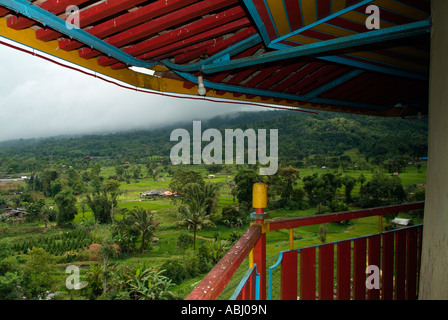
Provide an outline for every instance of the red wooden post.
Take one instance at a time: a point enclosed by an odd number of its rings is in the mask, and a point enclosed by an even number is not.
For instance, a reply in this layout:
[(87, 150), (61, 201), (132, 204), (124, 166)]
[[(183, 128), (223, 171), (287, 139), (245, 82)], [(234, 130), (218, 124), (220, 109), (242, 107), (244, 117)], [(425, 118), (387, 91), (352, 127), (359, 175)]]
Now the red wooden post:
[[(368, 247), (368, 263), (369, 265), (373, 265), (377, 266), (381, 271), (381, 260), (380, 262), (381, 257), (380, 253), (381, 247), (381, 234), (377, 234), (370, 237), (369, 236)], [(367, 296), (368, 300), (379, 300), (380, 296), (380, 289), (378, 289), (372, 288), (374, 289), (369, 289), (367, 292)]]
[(315, 247), (311, 247), (302, 249), (300, 253), (300, 300), (315, 300), (316, 298), (315, 293), (316, 295), (316, 251)]
[(407, 295), (407, 300), (416, 300), (417, 296), (417, 249), (418, 251), (417, 244), (417, 228), (408, 229), (407, 236), (407, 281), (406, 291)]
[(297, 265), (298, 267), (297, 259), (298, 257), (297, 250), (292, 250), (283, 252), (281, 267), (281, 300), (297, 300)]
[(354, 263), (353, 268), (354, 296), (354, 300), (366, 300), (366, 287), (365, 283), (366, 279), (366, 246), (367, 248), (366, 242), (366, 238), (359, 238), (354, 240)]
[(396, 255), (396, 266), (395, 270), (396, 274), (395, 275), (396, 279), (395, 290), (397, 300), (405, 300), (405, 284), (406, 254), (406, 230), (401, 231), (397, 231), (395, 235), (396, 235), (396, 249), (395, 247)]
[(333, 300), (334, 280), (334, 244), (319, 245), (319, 300)]
[(350, 300), (350, 277), (351, 271), (350, 273), (351, 265), (351, 241), (347, 240), (348, 241), (343, 241), (338, 243), (337, 248), (337, 300)]
[(393, 300), (394, 280), (394, 233), (389, 232), (382, 235), (383, 239), (382, 256), (383, 261), (382, 264), (382, 300)]

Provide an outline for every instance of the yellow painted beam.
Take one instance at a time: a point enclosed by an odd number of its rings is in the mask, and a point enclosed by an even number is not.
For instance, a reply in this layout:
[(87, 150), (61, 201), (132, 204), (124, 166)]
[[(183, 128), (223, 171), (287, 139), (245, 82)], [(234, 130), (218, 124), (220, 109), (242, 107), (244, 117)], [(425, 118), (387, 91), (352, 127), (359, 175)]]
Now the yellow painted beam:
[(273, 0), (267, 0), (267, 4), (273, 18), (275, 26), (280, 37), (281, 36), (285, 35), (291, 32), (290, 25), (289, 27), (288, 19), (286, 14), (286, 10), (283, 4), (283, 1)]
[(317, 21), (317, 11), (316, 4), (315, 0), (302, 0), (301, 3), (302, 12), (304, 23), (305, 26), (315, 22)]

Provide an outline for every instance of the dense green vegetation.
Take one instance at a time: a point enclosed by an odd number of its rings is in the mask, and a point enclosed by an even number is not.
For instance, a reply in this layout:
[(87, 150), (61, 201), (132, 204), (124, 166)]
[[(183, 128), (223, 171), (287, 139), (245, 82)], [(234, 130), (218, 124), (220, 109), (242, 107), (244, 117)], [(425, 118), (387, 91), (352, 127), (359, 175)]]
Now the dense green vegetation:
[[(202, 130), (213, 128), (221, 130), (234, 128), (273, 129), (279, 129), (279, 158), (286, 164), (295, 163), (298, 167), (311, 164), (322, 165), (331, 157), (340, 157), (357, 149), (365, 161), (380, 165), (386, 160), (402, 156), (422, 157), (427, 155), (427, 120), (412, 120), (372, 117), (357, 115), (344, 115), (324, 112), (318, 115), (296, 112), (268, 111), (266, 112), (249, 112), (228, 116), (221, 116), (202, 122)], [(0, 172), (12, 173), (40, 171), (52, 164), (71, 166), (77, 169), (87, 169), (89, 161), (83, 157), (89, 156), (104, 166), (122, 164), (126, 162), (144, 164), (148, 163), (148, 157), (169, 156), (173, 144), (170, 140), (171, 131), (176, 128), (183, 128), (192, 131), (192, 122), (162, 129), (142, 131), (131, 131), (108, 134), (21, 140), (0, 142)], [(351, 160), (357, 160), (353, 156)]]
[[(423, 120), (386, 119), (347, 115), (322, 114), (318, 116), (298, 113), (259, 112), (212, 119), (203, 123), (203, 128), (279, 128), (279, 167), (276, 176), (260, 176), (256, 165), (171, 165), (168, 155), (173, 143), (168, 139), (172, 128), (99, 135), (4, 142), (0, 144), (0, 172), (13, 176), (28, 175), (28, 180), (0, 183), (0, 299), (40, 299), (52, 297), (56, 299), (183, 299), (249, 227), (250, 220), (252, 184), (261, 181), (268, 185), (269, 199), (268, 210), (271, 218), (285, 218), (423, 200), (425, 195), (426, 163), (419, 158), (426, 155), (427, 123)], [(378, 232), (378, 221), (375, 217), (321, 226), (316, 225), (293, 230), (296, 248)], [(287, 229), (267, 233), (267, 266), (274, 264), (280, 251), (289, 247)], [(87, 287), (77, 290), (66, 286), (67, 266), (78, 266)], [(168, 189), (178, 196), (141, 198), (140, 193), (151, 189)], [(247, 268), (247, 262), (243, 264), (223, 294), (224, 299), (229, 297)], [(8, 217), (4, 215), (10, 208), (24, 208), (28, 213), (23, 217)], [(412, 212), (404, 215), (418, 223), (422, 221), (422, 212)], [(386, 216), (386, 227), (393, 216)], [(206, 179), (210, 173), (214, 178)]]

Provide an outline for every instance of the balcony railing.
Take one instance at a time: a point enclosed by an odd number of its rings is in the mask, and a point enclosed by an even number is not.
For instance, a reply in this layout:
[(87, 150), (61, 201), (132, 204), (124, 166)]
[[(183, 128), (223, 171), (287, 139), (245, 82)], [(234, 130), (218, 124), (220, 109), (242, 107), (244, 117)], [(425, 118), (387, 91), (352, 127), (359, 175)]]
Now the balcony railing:
[[(214, 300), (218, 298), (244, 260), (248, 257), (249, 268), (231, 298), (239, 300), (261, 300), (272, 299), (273, 281), (273, 271), (280, 265), (280, 296), (281, 300), (350, 299), (362, 300), (367, 299), (407, 299), (412, 300), (417, 298), (417, 293), (422, 233), (422, 225), (388, 231), (356, 238), (304, 248), (293, 249), (293, 229), (300, 227), (377, 216), (423, 209), (424, 202), (412, 203), (335, 213), (266, 221), (257, 214), (257, 219), (239, 240), (189, 295), (186, 300)], [(267, 275), (266, 256), (266, 233), (273, 230), (289, 229), (289, 249), (279, 253), (279, 259), (270, 269)], [(379, 272), (380, 279), (375, 281), (375, 271)]]

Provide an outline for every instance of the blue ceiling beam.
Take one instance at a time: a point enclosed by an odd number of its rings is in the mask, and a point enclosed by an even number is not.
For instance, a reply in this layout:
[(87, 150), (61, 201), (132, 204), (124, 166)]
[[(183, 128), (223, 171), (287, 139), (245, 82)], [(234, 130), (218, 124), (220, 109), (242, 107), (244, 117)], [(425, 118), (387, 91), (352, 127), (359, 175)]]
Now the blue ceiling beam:
[(241, 68), (259, 64), (268, 63), (288, 59), (321, 54), (335, 50), (365, 45), (398, 39), (420, 35), (429, 32), (431, 24), (429, 19), (404, 25), (396, 26), (357, 34), (309, 44), (270, 52), (255, 56), (222, 62), (216, 62), (202, 67), (203, 73), (214, 73), (228, 70)]
[(258, 30), (259, 31), (266, 46), (270, 46), (269, 45), (271, 41), (266, 28), (252, 0), (243, 0), (244, 3), (252, 18), (257, 26)]
[(130, 55), (98, 38), (79, 28), (67, 28), (66, 21), (39, 7), (25, 0), (0, 0), (0, 5), (4, 6), (11, 10), (21, 14), (33, 20), (40, 22), (44, 25), (83, 43), (88, 46), (99, 51), (108, 56), (116, 59), (130, 66), (149, 68), (155, 66), (158, 62), (150, 62), (138, 59)]
[(231, 56), (233, 56), (262, 42), (260, 35), (256, 34), (224, 50), (206, 59), (196, 63), (182, 65), (171, 63), (167, 58), (161, 62), (170, 69), (175, 70), (186, 72), (193, 71), (197, 71), (201, 70), (203, 65), (217, 61), (229, 61)]
[(301, 33), (316, 26), (338, 17), (346, 13), (356, 9), (367, 4), (374, 1), (375, 0), (365, 0), (358, 3), (348, 7), (328, 16), (308, 25), (301, 28), (293, 31), (276, 39), (271, 41), (268, 46), (271, 48), (277, 43), (286, 39), (290, 38), (290, 37)]
[[(275, 98), (281, 98), (281, 99), (322, 104), (337, 105), (341, 106), (359, 108), (374, 110), (385, 110), (389, 109), (388, 107), (359, 103), (335, 100), (323, 99), (317, 98), (313, 98), (306, 101), (306, 96), (272, 91), (263, 90), (239, 86), (231, 85), (220, 83), (215, 83), (204, 79), (204, 86), (209, 89), (218, 90), (229, 92), (235, 92), (245, 94)], [(175, 71), (178, 75), (189, 81), (193, 83), (198, 84), (198, 79), (197, 77), (186, 72)]]

